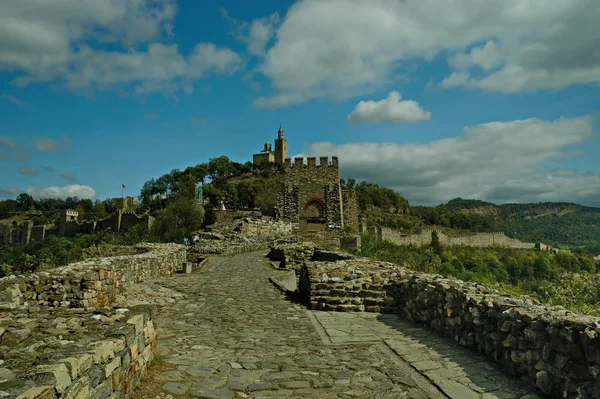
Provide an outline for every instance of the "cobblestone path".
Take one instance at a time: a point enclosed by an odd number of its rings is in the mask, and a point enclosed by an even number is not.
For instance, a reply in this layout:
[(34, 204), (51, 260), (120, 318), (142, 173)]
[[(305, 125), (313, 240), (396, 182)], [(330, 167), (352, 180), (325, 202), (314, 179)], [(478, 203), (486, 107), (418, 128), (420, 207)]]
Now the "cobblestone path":
[[(461, 366), (449, 354), (452, 348), (439, 346), (439, 353), (417, 342), (419, 334), (397, 319), (375, 314), (337, 314), (308, 311), (303, 307), (287, 300), (267, 279), (276, 272), (269, 266), (262, 251), (225, 258), (212, 258), (192, 274), (154, 281), (164, 287), (176, 290), (185, 295), (170, 304), (160, 306), (155, 321), (159, 336), (155, 362), (134, 395), (134, 399), (171, 397), (178, 398), (386, 398), (392, 399), (411, 398), (522, 398), (525, 391), (515, 388), (514, 381), (488, 378), (497, 374), (494, 370), (476, 375), (460, 372)], [(483, 374), (490, 385), (474, 384)], [(478, 358), (468, 358), (472, 367), (488, 370), (476, 364)]]

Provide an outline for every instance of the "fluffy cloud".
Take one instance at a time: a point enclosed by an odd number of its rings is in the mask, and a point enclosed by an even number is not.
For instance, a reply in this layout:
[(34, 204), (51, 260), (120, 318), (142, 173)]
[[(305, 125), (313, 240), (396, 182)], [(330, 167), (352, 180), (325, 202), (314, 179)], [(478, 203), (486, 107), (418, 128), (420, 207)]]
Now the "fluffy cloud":
[(38, 175), (40, 173), (39, 170), (33, 169), (29, 167), (23, 166), (22, 166), (18, 168), (18, 172), (21, 174), (32, 176)]
[(76, 175), (72, 173), (68, 172), (64, 172), (60, 174), (64, 179), (72, 181), (76, 179)]
[[(21, 73), (12, 83), (23, 86), (36, 82), (60, 81), (72, 89), (120, 89), (115, 86), (128, 82), (136, 93), (162, 92), (171, 93), (180, 89), (190, 91), (194, 81), (200, 79), (210, 72), (225, 73), (235, 70), (239, 66), (240, 58), (236, 53), (228, 49), (216, 47), (213, 43), (198, 43), (187, 56), (182, 55), (176, 44), (162, 44), (172, 33), (172, 25), (176, 15), (175, 0), (109, 0), (101, 2), (72, 0), (50, 0), (42, 2), (35, 0), (22, 0), (13, 2), (0, 2), (0, 70)], [(91, 43), (109, 44), (114, 50), (109, 51), (91, 47)]]
[(305, 154), (316, 156), (327, 154), (340, 156), (342, 176), (375, 182), (387, 187), (392, 187), (415, 204), (438, 204), (456, 197), (481, 199), (499, 203), (510, 202), (568, 201), (600, 206), (600, 174), (584, 173), (559, 166), (566, 160), (581, 155), (577, 148), (596, 135), (593, 128), (594, 118), (590, 116), (547, 121), (536, 118), (506, 122), (493, 122), (464, 128), (463, 135), (422, 144), (356, 143), (337, 145), (330, 143), (314, 143), (306, 149)]
[(352, 112), (346, 117), (351, 124), (361, 124), (388, 121), (397, 123), (404, 122), (414, 123), (425, 120), (431, 119), (431, 113), (423, 110), (418, 103), (412, 100), (401, 101), (401, 94), (397, 91), (391, 91), (386, 99), (378, 101), (360, 101)]
[(12, 187), (10, 188), (0, 188), (0, 198), (14, 198), (24, 192), (31, 195), (36, 199), (43, 198), (60, 198), (64, 199), (68, 197), (72, 197), (76, 196), (80, 198), (88, 198), (94, 200), (96, 197), (96, 192), (92, 187), (84, 185), (68, 185), (62, 187), (54, 186), (42, 188), (30, 186), (25, 189), (20, 189)]
[(281, 18), (277, 12), (265, 17), (255, 19), (251, 22), (241, 21), (234, 18), (229, 15), (226, 9), (220, 8), (221, 15), (229, 21), (233, 28), (233, 35), (241, 42), (246, 44), (248, 52), (253, 55), (260, 56), (264, 56), (267, 44), (273, 39), (276, 25)]
[[(445, 55), (457, 75), (446, 86), (467, 85), (495, 91), (512, 92), (542, 89), (556, 89), (579, 83), (600, 83), (600, 55), (596, 50), (600, 35), (597, 24), (600, 19), (600, 7), (596, 7), (596, 0), (536, 0), (525, 2), (521, 0), (492, 1), (458, 0), (453, 1), (425, 0), (302, 0), (292, 6), (276, 31), (276, 42), (268, 51), (259, 69), (271, 82), (276, 95), (305, 102), (319, 94), (334, 98), (346, 98), (367, 93), (393, 83), (399, 74), (410, 72), (418, 61), (429, 62)], [(260, 103), (278, 105), (282, 102), (261, 98)]]

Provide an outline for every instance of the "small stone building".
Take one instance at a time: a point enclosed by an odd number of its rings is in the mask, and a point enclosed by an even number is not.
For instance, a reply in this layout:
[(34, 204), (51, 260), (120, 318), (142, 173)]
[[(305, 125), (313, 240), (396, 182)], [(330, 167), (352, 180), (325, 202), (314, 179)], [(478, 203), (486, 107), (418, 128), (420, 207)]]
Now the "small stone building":
[(291, 157), (285, 160), (284, 192), (281, 199), (280, 210), (282, 219), (294, 223), (298, 223), (300, 230), (318, 230), (335, 229), (347, 227), (355, 231), (358, 227), (358, 207), (354, 190), (342, 190), (340, 182), (338, 157), (333, 156), (330, 163), (328, 157), (320, 157), (318, 165), (315, 157), (307, 157), (305, 165), (303, 157), (296, 157), (293, 164)]

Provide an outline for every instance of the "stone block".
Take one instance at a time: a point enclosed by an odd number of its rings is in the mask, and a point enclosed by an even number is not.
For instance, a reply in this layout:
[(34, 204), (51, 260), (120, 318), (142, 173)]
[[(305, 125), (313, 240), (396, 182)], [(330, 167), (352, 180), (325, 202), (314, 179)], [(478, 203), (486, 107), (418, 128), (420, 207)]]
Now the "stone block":
[(105, 375), (107, 379), (111, 374), (112, 374), (115, 369), (121, 366), (121, 358), (118, 356), (111, 361), (105, 365)]
[(90, 350), (89, 354), (93, 357), (93, 362), (96, 364), (103, 363), (115, 356), (114, 347), (115, 349), (115, 344), (111, 341), (100, 341), (98, 342), (94, 342), (89, 344), (88, 346)]
[(58, 364), (37, 366), (30, 377), (34, 381), (42, 385), (53, 385), (58, 393), (62, 393), (70, 386), (72, 381), (70, 377), (68, 368), (64, 363), (60, 363)]
[(47, 385), (43, 386), (31, 388), (19, 395), (16, 399), (54, 399), (55, 395), (54, 394), (54, 386)]

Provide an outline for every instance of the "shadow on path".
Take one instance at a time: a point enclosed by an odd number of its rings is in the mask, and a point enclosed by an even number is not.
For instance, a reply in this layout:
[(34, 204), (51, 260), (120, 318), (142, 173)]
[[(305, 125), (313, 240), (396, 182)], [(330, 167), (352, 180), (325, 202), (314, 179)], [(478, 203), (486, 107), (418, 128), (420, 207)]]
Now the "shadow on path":
[(524, 399), (543, 398), (532, 386), (506, 374), (491, 360), (469, 349), (460, 347), (448, 339), (424, 327), (391, 314), (359, 313), (348, 313), (313, 311), (311, 312), (321, 325), (332, 344), (343, 344), (365, 342), (383, 342), (403, 360), (424, 376), (452, 399)]

